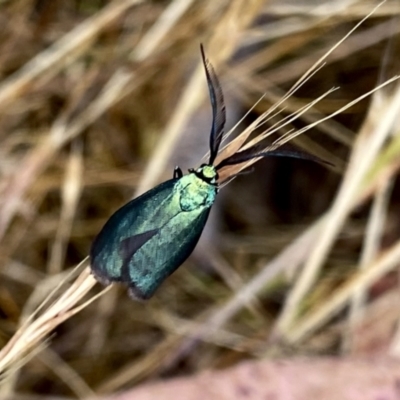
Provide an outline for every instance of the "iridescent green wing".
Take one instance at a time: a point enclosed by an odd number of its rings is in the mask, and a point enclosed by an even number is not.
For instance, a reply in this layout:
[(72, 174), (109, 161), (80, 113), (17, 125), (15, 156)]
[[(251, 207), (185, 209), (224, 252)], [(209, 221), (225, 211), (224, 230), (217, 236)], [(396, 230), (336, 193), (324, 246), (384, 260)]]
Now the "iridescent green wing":
[(112, 215), (94, 241), (91, 250), (91, 270), (98, 280), (104, 284), (108, 284), (114, 281), (126, 283), (130, 288), (130, 294), (134, 297), (144, 299), (149, 298), (161, 283), (184, 262), (194, 249), (200, 237), (216, 194), (216, 188), (198, 180), (193, 173), (182, 178), (168, 181), (158, 186), (136, 199), (131, 201)]
[[(179, 267), (188, 257), (194, 249), (201, 235), (208, 217), (210, 207), (199, 207), (198, 209), (187, 212), (180, 212), (172, 217), (166, 224), (159, 228), (158, 232), (151, 237), (130, 257), (123, 257), (128, 261), (123, 267), (123, 281), (129, 284), (130, 289), (129, 294), (135, 298), (146, 299), (150, 298), (163, 281)], [(135, 241), (135, 238), (130, 238), (126, 242)], [(131, 249), (130, 242), (127, 248)]]
[[(122, 272), (122, 268), (126, 260), (123, 259), (124, 254), (130, 253), (131, 257), (148, 239), (157, 234), (158, 230), (168, 222), (171, 217), (170, 213), (177, 214), (180, 210), (178, 205), (171, 204), (171, 200), (174, 195), (174, 186), (178, 179), (172, 179), (161, 184), (123, 206), (111, 216), (95, 239), (90, 250), (91, 266), (92, 271), (98, 280), (104, 284), (108, 284), (114, 281), (123, 281)], [(124, 244), (121, 252), (121, 243), (125, 243), (128, 238), (130, 247), (129, 252)]]

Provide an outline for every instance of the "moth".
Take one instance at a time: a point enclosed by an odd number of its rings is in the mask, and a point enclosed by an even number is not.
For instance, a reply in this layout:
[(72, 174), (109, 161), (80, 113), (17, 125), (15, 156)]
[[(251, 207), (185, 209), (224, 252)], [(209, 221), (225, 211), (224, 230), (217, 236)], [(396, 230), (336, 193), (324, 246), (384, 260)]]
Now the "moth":
[(168, 276), (172, 274), (192, 253), (202, 233), (211, 209), (222, 183), (218, 181), (219, 177), (218, 172), (225, 166), (239, 164), (252, 159), (270, 156), (285, 156), (320, 161), (317, 157), (297, 151), (276, 149), (264, 152), (265, 146), (257, 145), (245, 150), (239, 151), (215, 165), (224, 130), (226, 115), (223, 93), (215, 71), (205, 55), (203, 47), (201, 45), (201, 55), (207, 81), (212, 110), (212, 122), (209, 140), (209, 157), (208, 162), (195, 169), (189, 169), (188, 174), (184, 175), (179, 167), (175, 168), (172, 179), (162, 183), (120, 208), (110, 217), (94, 240), (90, 249), (91, 272), (100, 283), (108, 285), (115, 281), (128, 285), (128, 293), (132, 298), (144, 300), (149, 299)]

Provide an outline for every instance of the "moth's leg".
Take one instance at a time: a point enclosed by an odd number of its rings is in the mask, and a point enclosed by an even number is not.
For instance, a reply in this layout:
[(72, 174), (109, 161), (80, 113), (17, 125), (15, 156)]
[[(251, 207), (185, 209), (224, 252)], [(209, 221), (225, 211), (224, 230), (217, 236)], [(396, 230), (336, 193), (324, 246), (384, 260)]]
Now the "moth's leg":
[(182, 178), (183, 174), (182, 169), (181, 171), (180, 167), (176, 166), (174, 169), (173, 178), (176, 179)]

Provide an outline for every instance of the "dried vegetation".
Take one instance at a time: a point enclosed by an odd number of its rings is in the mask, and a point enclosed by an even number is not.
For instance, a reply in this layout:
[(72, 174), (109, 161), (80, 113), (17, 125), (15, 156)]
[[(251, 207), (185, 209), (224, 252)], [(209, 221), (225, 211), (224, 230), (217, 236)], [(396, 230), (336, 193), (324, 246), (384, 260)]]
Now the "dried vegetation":
[[(400, 85), (395, 81), (349, 108), (345, 106), (399, 73), (398, 47), (400, 6), (396, 0), (385, 2), (339, 46), (329, 53), (378, 3), (364, 0), (311, 1), (211, 0), (146, 1), (142, 0), (88, 1), (13, 0), (0, 2), (0, 262), (0, 347), (1, 397), (16, 399), (24, 393), (43, 399), (52, 395), (80, 398), (113, 392), (146, 380), (233, 365), (242, 359), (309, 354), (362, 354), (374, 352), (393, 355), (400, 354), (398, 271), (400, 256), (400, 201), (397, 174), (400, 163)], [(123, 203), (171, 175), (174, 163), (185, 169), (199, 164), (206, 151), (211, 117), (198, 43), (204, 43), (208, 55), (219, 74), (226, 98), (231, 126), (247, 114), (234, 132), (252, 139), (267, 129), (276, 131), (269, 141), (292, 135), (297, 146), (335, 164), (327, 167), (300, 160), (268, 159), (258, 162), (252, 174), (240, 176), (223, 189), (197, 253), (163, 285), (153, 300), (145, 304), (132, 302), (121, 287), (105, 291), (98, 300), (100, 289), (88, 272), (87, 254), (91, 241), (109, 215)], [(315, 64), (307, 80), (301, 77)], [(224, 151), (233, 151), (240, 138)], [(340, 89), (323, 95), (337, 85)]]

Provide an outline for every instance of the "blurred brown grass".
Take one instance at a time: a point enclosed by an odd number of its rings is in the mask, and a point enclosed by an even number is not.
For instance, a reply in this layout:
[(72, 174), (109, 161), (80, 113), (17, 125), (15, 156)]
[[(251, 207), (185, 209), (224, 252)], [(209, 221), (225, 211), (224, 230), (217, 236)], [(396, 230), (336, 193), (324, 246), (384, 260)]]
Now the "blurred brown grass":
[[(0, 261), (0, 347), (4, 346), (45, 298), (87, 254), (92, 239), (112, 212), (136, 194), (171, 176), (175, 163), (185, 169), (199, 164), (206, 153), (211, 114), (207, 100), (205, 77), (199, 65), (199, 42), (203, 42), (221, 80), (232, 126), (265, 92), (265, 96), (241, 124), (245, 128), (281, 98), (303, 74), (377, 4), (372, 1), (334, 1), (317, 6), (310, 1), (295, 2), (243, 0), (194, 2), (177, 0), (171, 2), (18, 0), (0, 3), (1, 36), (0, 45)], [(331, 169), (299, 160), (269, 159), (258, 162), (253, 173), (239, 177), (222, 191), (198, 252), (163, 285), (153, 300), (143, 305), (130, 301), (122, 288), (115, 288), (73, 317), (55, 313), (52, 317), (67, 321), (57, 325), (47, 346), (34, 347), (25, 366), (20, 358), (3, 377), (0, 394), (15, 399), (22, 393), (43, 396), (59, 395), (82, 398), (98, 393), (113, 392), (142, 381), (232, 365), (243, 359), (302, 354), (355, 354), (374, 352), (395, 355), (399, 354), (397, 275), (400, 248), (398, 216), (400, 201), (396, 176), (399, 165), (399, 87), (394, 83), (294, 140), (298, 146), (336, 164)], [(398, 73), (399, 2), (389, 0), (327, 58), (326, 65), (282, 105), (283, 111), (266, 122), (268, 128), (337, 85), (341, 87), (298, 119), (280, 130), (276, 137), (324, 118)], [(90, 291), (94, 282), (87, 280), (79, 295)]]

